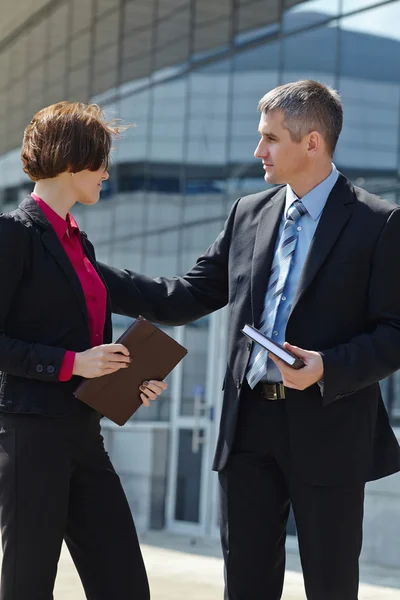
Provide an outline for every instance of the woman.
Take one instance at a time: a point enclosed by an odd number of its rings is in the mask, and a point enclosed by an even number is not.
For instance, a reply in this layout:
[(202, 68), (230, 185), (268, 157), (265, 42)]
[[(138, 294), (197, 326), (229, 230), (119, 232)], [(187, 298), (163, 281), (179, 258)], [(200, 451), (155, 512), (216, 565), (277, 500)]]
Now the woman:
[[(149, 596), (148, 582), (130, 510), (119, 480), (105, 451), (99, 425), (100, 415), (74, 397), (73, 393), (82, 378), (98, 377), (127, 367), (132, 358), (124, 346), (112, 343), (110, 298), (96, 262), (93, 247), (69, 212), (76, 202), (91, 206), (98, 202), (102, 182), (106, 180), (112, 138), (121, 130), (107, 122), (97, 106), (63, 102), (44, 109), (35, 115), (25, 132), (21, 156), (25, 173), (35, 182), (34, 192), (12, 213), (0, 215), (0, 355), (0, 517), (4, 552), (0, 593), (0, 600), (51, 600), (62, 541), (66, 541), (89, 600), (147, 600)], [(141, 386), (141, 398), (145, 405), (156, 398), (167, 385), (163, 382), (150, 381)]]

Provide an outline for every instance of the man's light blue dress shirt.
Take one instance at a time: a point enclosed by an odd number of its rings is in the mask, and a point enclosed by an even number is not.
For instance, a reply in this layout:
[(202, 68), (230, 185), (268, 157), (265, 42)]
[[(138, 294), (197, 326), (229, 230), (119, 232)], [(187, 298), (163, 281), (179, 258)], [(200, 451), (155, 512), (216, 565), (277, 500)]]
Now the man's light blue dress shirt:
[[(298, 238), (295, 252), (285, 286), (281, 301), (276, 314), (272, 336), (274, 340), (281, 344), (285, 342), (285, 334), (291, 308), (306, 258), (322, 212), (329, 195), (337, 181), (339, 174), (336, 168), (332, 163), (332, 171), (328, 177), (304, 196), (301, 200), (307, 211), (297, 222)], [(287, 184), (285, 208), (276, 243), (275, 251), (282, 233), (288, 209), (294, 201), (298, 199), (291, 187)], [(282, 376), (275, 363), (269, 359), (267, 366), (267, 373), (265, 381), (271, 383), (282, 382)], [(252, 363), (259, 348), (258, 344), (254, 344), (250, 364)]]

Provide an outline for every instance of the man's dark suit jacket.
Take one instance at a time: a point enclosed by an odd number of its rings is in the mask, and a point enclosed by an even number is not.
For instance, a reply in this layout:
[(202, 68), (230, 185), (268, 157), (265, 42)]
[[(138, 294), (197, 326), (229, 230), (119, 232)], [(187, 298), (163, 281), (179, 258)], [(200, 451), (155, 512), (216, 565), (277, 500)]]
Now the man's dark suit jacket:
[[(400, 208), (353, 186), (341, 175), (328, 198), (306, 260), (287, 326), (286, 339), (293, 345), (322, 352), (324, 364), (324, 392), (322, 397), (317, 383), (304, 391), (287, 389), (287, 415), (294, 468), (304, 480), (320, 485), (336, 485), (379, 478), (400, 470), (400, 449), (389, 423), (378, 382), (400, 368)], [(230, 339), (223, 408), (214, 468), (220, 471), (227, 462), (235, 433), (240, 391), (244, 380), (250, 353), (248, 342), (240, 331), (245, 323), (258, 325), (261, 313), (277, 236), (285, 203), (285, 186), (240, 199), (234, 204), (223, 231), (214, 243), (183, 278), (153, 280), (144, 276), (99, 265), (114, 299), (120, 302), (112, 308), (116, 312), (132, 314), (132, 305), (144, 316), (156, 322), (167, 324), (184, 324), (230, 303)]]
[[(54, 230), (35, 201), (29, 196), (17, 209), (8, 214), (0, 214), (0, 411), (30, 413), (54, 416), (62, 416), (86, 407), (72, 395), (82, 378), (74, 376), (68, 382), (58, 382), (58, 376), (66, 349), (78, 352), (90, 349), (90, 332), (85, 298), (79, 279)], [(110, 343), (112, 338), (111, 308), (108, 300), (103, 343)], [(95, 258), (93, 247), (83, 232), (81, 238), (85, 252), (100, 275)]]

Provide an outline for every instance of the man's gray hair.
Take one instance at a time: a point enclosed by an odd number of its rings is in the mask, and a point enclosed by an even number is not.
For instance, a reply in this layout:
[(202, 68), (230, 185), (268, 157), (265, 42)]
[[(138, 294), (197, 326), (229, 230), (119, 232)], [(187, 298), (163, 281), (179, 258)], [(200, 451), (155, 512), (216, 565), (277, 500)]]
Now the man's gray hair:
[(313, 131), (318, 131), (325, 140), (328, 151), (333, 155), (343, 125), (343, 111), (339, 95), (335, 90), (324, 84), (311, 80), (304, 80), (283, 85), (276, 88), (267, 93), (260, 101), (258, 107), (259, 111), (266, 114), (274, 110), (282, 110), (284, 114), (284, 125), (288, 130), (293, 141), (300, 142), (304, 136)]

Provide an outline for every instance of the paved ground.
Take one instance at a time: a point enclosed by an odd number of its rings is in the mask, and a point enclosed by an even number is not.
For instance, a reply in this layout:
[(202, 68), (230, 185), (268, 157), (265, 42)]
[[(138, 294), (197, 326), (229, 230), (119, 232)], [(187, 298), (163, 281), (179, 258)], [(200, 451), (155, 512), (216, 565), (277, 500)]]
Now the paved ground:
[[(222, 600), (222, 560), (217, 542), (203, 542), (184, 537), (160, 533), (150, 533), (142, 537), (142, 547), (151, 585), (152, 600)], [(361, 571), (362, 582), (360, 589), (359, 600), (400, 600), (400, 572), (396, 570), (374, 568), (363, 564)], [(56, 585), (55, 600), (86, 600), (67, 550), (63, 548)], [(304, 590), (297, 552), (289, 552), (284, 595), (284, 600), (305, 600)]]

